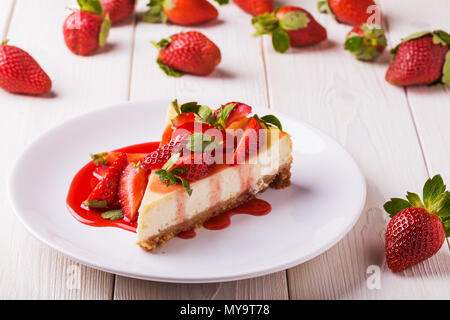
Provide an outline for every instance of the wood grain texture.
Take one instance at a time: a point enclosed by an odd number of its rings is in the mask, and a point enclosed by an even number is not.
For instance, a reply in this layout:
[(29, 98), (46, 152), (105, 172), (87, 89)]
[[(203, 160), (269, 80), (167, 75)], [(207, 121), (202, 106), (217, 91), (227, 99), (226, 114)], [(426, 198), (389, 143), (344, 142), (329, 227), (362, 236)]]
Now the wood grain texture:
[[(0, 115), (1, 145), (3, 150), (8, 150), (8, 156), (3, 158), (1, 164), (0, 179), (5, 182), (14, 160), (34, 138), (49, 128), (75, 115), (97, 109), (101, 106), (127, 100), (128, 94), (132, 32), (132, 24), (126, 23), (112, 30), (108, 46), (89, 58), (74, 56), (65, 46), (62, 34), (63, 21), (69, 13), (66, 8), (75, 4), (73, 0), (40, 0), (17, 0), (8, 35), (11, 44), (19, 46), (33, 55), (53, 80), (53, 92), (45, 97), (35, 97), (15, 95), (0, 91)], [(2, 286), (0, 298), (65, 299), (107, 299), (112, 297), (113, 275), (95, 270), (71, 261), (38, 241), (27, 231), (14, 215), (6, 195), (6, 182), (0, 185), (0, 205), (3, 209), (0, 230), (0, 256), (9, 258), (0, 258), (0, 282)], [(79, 272), (81, 279), (80, 289), (69, 289), (72, 268)]]
[[(267, 64), (271, 104), (274, 108), (311, 123), (332, 135), (351, 153), (360, 166), (367, 180), (368, 188), (367, 202), (360, 219), (352, 231), (333, 248), (315, 259), (288, 271), (290, 297), (294, 299), (331, 299), (374, 298), (378, 299), (399, 298), (440, 298), (449, 296), (450, 253), (446, 246), (433, 258), (400, 274), (394, 274), (387, 268), (384, 258), (384, 232), (388, 219), (381, 205), (391, 196), (402, 196), (407, 189), (414, 190), (420, 189), (428, 175), (406, 97), (403, 90), (391, 87), (383, 78), (390, 59), (387, 53), (374, 63), (362, 63), (355, 60), (352, 55), (342, 48), (345, 36), (351, 27), (337, 24), (331, 17), (317, 13), (315, 0), (301, 2), (303, 6), (314, 14), (328, 29), (329, 41), (316, 46), (300, 49), (294, 49), (283, 55), (275, 53), (268, 38), (263, 41)], [(369, 290), (366, 283), (368, 277), (367, 268), (371, 265), (377, 265), (381, 271), (381, 290)], [(404, 15), (410, 17), (406, 12), (408, 6), (400, 6)]]
[(0, 42), (1, 42), (7, 39), (7, 33), (13, 11), (15, 0), (4, 0), (0, 2)]
[[(260, 40), (250, 38), (251, 32), (250, 17), (233, 6), (220, 7), (220, 20), (203, 26), (196, 26), (194, 30), (199, 30), (212, 39), (221, 49), (222, 61), (218, 68), (208, 77), (199, 77), (187, 75), (180, 78), (170, 78), (163, 74), (155, 62), (157, 55), (157, 50), (150, 44), (150, 40), (158, 41), (163, 38), (178, 32), (193, 29), (172, 25), (150, 24), (138, 22), (135, 32), (135, 44), (131, 85), (131, 100), (159, 98), (165, 99), (178, 97), (189, 100), (195, 99), (201, 103), (202, 98), (226, 102), (231, 101), (245, 101), (254, 105), (265, 106), (267, 102), (264, 68), (261, 52)], [(288, 299), (286, 276), (284, 271), (267, 276), (254, 279), (217, 284), (190, 285), (186, 284), (169, 284), (131, 279), (120, 276), (116, 276), (114, 299), (284, 299)], [(145, 3), (140, 3), (138, 10), (141, 14), (145, 9)]]

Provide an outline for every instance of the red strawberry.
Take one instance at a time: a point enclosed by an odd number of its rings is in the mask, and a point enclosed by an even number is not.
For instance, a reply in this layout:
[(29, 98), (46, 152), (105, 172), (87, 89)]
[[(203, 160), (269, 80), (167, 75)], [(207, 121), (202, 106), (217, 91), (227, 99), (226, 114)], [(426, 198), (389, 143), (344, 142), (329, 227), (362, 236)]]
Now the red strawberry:
[(229, 127), (232, 122), (238, 121), (247, 116), (252, 112), (252, 108), (246, 104), (239, 102), (229, 102), (222, 106), (216, 110), (215, 109), (214, 115), (218, 121), (219, 119), (220, 121), (220, 116), (222, 110), (226, 110), (228, 106), (232, 108), (232, 109), (227, 117), (225, 122), (224, 127), (225, 128)]
[[(154, 22), (162, 21), (164, 23), (168, 20), (176, 24), (183, 25), (193, 25), (215, 20), (218, 16), (218, 10), (206, 0), (150, 0), (148, 5), (150, 9), (144, 14), (144, 21), (153, 23)], [(217, 2), (221, 3), (224, 1), (216, 0)]]
[(140, 166), (130, 162), (121, 175), (118, 193), (118, 196), (122, 210), (124, 215), (124, 219), (129, 222), (135, 221), (138, 215), (138, 210), (145, 192), (147, 184), (148, 175), (147, 171)]
[(436, 175), (432, 179), (428, 179), (423, 189), (423, 202), (417, 194), (408, 192), (406, 196), (408, 200), (393, 198), (384, 205), (385, 210), (389, 213), (392, 218), (387, 227), (385, 244), (387, 264), (391, 270), (398, 272), (416, 264), (434, 255), (441, 247), (445, 240), (446, 236), (450, 235), (450, 192), (446, 188), (440, 175)]
[(179, 158), (173, 168), (181, 167), (186, 168), (187, 172), (183, 172), (179, 173), (180, 176), (190, 182), (202, 179), (204, 177), (209, 173), (212, 167), (212, 159), (208, 158), (205, 154), (191, 154)]
[(272, 41), (274, 49), (279, 52), (284, 53), (289, 49), (290, 45), (298, 47), (310, 45), (318, 43), (327, 39), (327, 30), (317, 22), (311, 14), (302, 8), (293, 6), (286, 6), (277, 10), (271, 14), (264, 14), (252, 19), (252, 23), (256, 30), (254, 36), (260, 36), (268, 33), (272, 34)]
[(255, 117), (252, 117), (247, 125), (247, 126), (239, 140), (236, 149), (234, 153), (234, 163), (240, 164), (245, 162), (246, 157), (250, 154), (256, 154), (258, 150), (259, 136), (259, 131), (262, 127)]
[(102, 15), (103, 10), (99, 0), (77, 0), (80, 5), (80, 10), (74, 12), (67, 17), (64, 23), (63, 32), (66, 45), (73, 53), (84, 56), (88, 55), (99, 47), (103, 47), (106, 43), (111, 24), (109, 17), (107, 15), (104, 19)]
[(90, 194), (87, 199), (82, 203), (86, 206), (90, 208), (104, 208), (111, 207), (116, 201), (119, 182), (120, 177), (124, 169), (127, 164), (127, 159), (126, 154), (123, 153), (108, 169), (108, 171), (104, 177), (99, 182)]
[(394, 55), (393, 60), (386, 74), (386, 80), (391, 84), (400, 86), (417, 85), (426, 85), (441, 82), (446, 84), (450, 84), (450, 54), (449, 56), (450, 35), (443, 31), (435, 31), (433, 32), (425, 32), (412, 35), (403, 40), (402, 43), (391, 51)]
[(108, 172), (108, 169), (110, 169), (106, 166), (100, 166), (96, 167), (93, 173), (94, 177), (95, 177), (100, 180), (101, 180), (105, 177)]
[(182, 135), (178, 135), (173, 138), (169, 143), (162, 146), (146, 156), (142, 161), (143, 168), (148, 169), (152, 169), (161, 168), (171, 157), (174, 152), (178, 152), (185, 140), (187, 134)]
[(22, 93), (35, 95), (47, 93), (51, 90), (52, 84), (51, 80), (49, 77), (36, 61), (25, 51), (17, 47), (9, 45), (4, 42), (0, 44), (0, 87), (7, 91), (14, 93)]
[(172, 123), (175, 128), (179, 127), (186, 123), (194, 122), (195, 120), (195, 114), (193, 113), (181, 113), (181, 114), (176, 117), (177, 118), (172, 119)]
[(157, 62), (165, 73), (170, 76), (180, 76), (185, 73), (189, 73), (197, 75), (209, 75), (221, 61), (221, 54), (219, 49), (213, 42), (200, 32), (194, 31), (177, 33), (168, 38), (163, 39), (159, 42), (153, 44), (160, 50), (158, 57)]
[(101, 0), (101, 4), (104, 10), (104, 16), (109, 15), (112, 24), (119, 22), (127, 18), (134, 12), (136, 0)]
[(273, 8), (273, 0), (233, 0), (235, 4), (239, 6), (241, 9), (250, 14), (254, 16), (257, 16), (265, 13), (269, 13), (272, 12)]
[[(319, 12), (327, 13), (335, 17), (339, 22), (351, 25), (356, 26), (360, 25), (364, 23), (372, 23), (368, 20), (370, 20), (371, 16), (374, 15), (374, 11), (378, 8), (373, 0), (322, 0), (318, 2)], [(377, 23), (381, 25), (381, 20), (374, 23)]]
[[(107, 152), (95, 154), (91, 154), (91, 158), (94, 163), (98, 165), (98, 164), (105, 165), (110, 165), (119, 158), (122, 154), (122, 152), (112, 151), (111, 152)], [(127, 158), (128, 162), (132, 162), (137, 163), (143, 160), (143, 158), (148, 154), (144, 153), (126, 153)]]
[(380, 56), (385, 49), (387, 45), (387, 41), (384, 30), (374, 25), (361, 24), (363, 25), (355, 27), (348, 33), (345, 44), (345, 49), (349, 51), (355, 55), (357, 59), (365, 61), (370, 61), (374, 60)]

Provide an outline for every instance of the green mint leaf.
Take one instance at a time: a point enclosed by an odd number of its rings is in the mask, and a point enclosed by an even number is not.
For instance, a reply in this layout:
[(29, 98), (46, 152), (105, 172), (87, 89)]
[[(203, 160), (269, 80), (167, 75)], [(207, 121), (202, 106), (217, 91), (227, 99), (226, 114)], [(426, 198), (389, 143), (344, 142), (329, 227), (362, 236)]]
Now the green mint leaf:
[(192, 195), (192, 191), (193, 191), (190, 187), (190, 185), (188, 181), (180, 177), (178, 177), (180, 180), (183, 186), (186, 190), (186, 191), (190, 197)]
[(107, 200), (87, 200), (83, 202), (84, 205), (89, 208), (106, 208), (107, 206)]
[(100, 0), (77, 0), (81, 10), (100, 15), (103, 13), (103, 9)]
[(91, 154), (90, 155), (90, 156), (95, 165), (106, 165), (106, 158), (108, 154), (107, 152), (103, 152), (105, 153)]
[(112, 211), (103, 212), (101, 215), (102, 218), (106, 220), (110, 220), (113, 221), (118, 220), (123, 218), (123, 214), (122, 210), (110, 210)]
[(419, 195), (415, 193), (407, 192), (407, 196), (406, 197), (411, 205), (413, 206), (411, 207), (422, 207), (424, 206), (421, 200)]
[(180, 108), (182, 114), (183, 113), (198, 113), (200, 106), (197, 102), (189, 102), (182, 104)]
[(279, 20), (279, 26), (285, 30), (296, 30), (304, 28), (309, 24), (310, 20), (305, 12), (299, 11), (291, 11), (287, 13)]
[(207, 150), (210, 150), (215, 149), (218, 144), (213, 137), (207, 135), (202, 133), (193, 133), (188, 137), (188, 141), (186, 145), (186, 148), (191, 151), (197, 154), (199, 154), (203, 153)]
[(274, 29), (278, 27), (278, 18), (276, 18), (273, 14), (269, 13), (266, 13), (252, 18), (251, 22), (255, 29), (256, 30), (253, 36), (262, 36), (260, 35), (271, 33)]
[(282, 131), (282, 125), (278, 118), (276, 116), (272, 115), (267, 115), (262, 117), (261, 116), (261, 120), (263, 120), (266, 125), (273, 125), (277, 127), (278, 129)]
[(282, 29), (282, 28), (279, 27), (272, 31), (272, 40), (273, 48), (278, 52), (283, 53), (287, 51), (289, 49), (290, 45), (290, 38), (287, 32)]
[(385, 210), (390, 216), (392, 218), (399, 212), (407, 208), (411, 208), (411, 204), (407, 201), (403, 199), (397, 198), (391, 198), (390, 201), (386, 202), (383, 206)]
[(219, 112), (217, 116), (217, 123), (219, 127), (223, 129), (226, 127), (226, 123), (228, 118), (232, 111), (236, 106), (236, 104), (234, 103), (230, 103), (226, 105), (221, 107)]
[(161, 50), (167, 47), (172, 41), (173, 40), (169, 37), (161, 39), (159, 42), (150, 41), (158, 50)]
[(220, 5), (228, 4), (229, 2), (229, 0), (214, 0)]
[(445, 192), (446, 187), (444, 184), (442, 177), (440, 175), (436, 175), (432, 178), (427, 180), (424, 186), (423, 191), (423, 200), (425, 207), (425, 208), (430, 209), (434, 203), (436, 199), (441, 193)]
[(184, 75), (184, 73), (180, 71), (178, 71), (165, 64), (158, 58), (157, 61), (156, 61), (161, 69), (162, 70), (166, 73), (166, 75), (174, 77), (179, 77)]
[(216, 120), (212, 111), (209, 107), (205, 106), (200, 106), (198, 110), (198, 114), (199, 118), (200, 121), (214, 126), (216, 121)]
[(108, 13), (102, 22), (99, 34), (99, 46), (101, 47), (105, 46), (111, 27), (111, 21), (109, 15)]
[(445, 84), (450, 85), (450, 51), (448, 51), (446, 55), (446, 57), (443, 69), (443, 75), (441, 81)]

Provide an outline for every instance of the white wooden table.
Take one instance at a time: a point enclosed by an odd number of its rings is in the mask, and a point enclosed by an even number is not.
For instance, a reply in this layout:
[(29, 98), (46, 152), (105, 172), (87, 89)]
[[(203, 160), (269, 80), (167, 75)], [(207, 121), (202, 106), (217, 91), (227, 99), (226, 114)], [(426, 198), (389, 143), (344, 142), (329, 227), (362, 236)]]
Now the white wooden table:
[[(402, 273), (394, 274), (387, 268), (384, 257), (384, 232), (388, 219), (381, 206), (390, 196), (403, 196), (406, 190), (419, 190), (428, 176), (440, 173), (450, 185), (450, 89), (439, 86), (402, 89), (390, 85), (383, 79), (390, 56), (386, 54), (374, 63), (360, 63), (341, 47), (349, 27), (338, 24), (328, 16), (319, 14), (316, 9), (316, 0), (279, 1), (279, 4), (298, 4), (309, 10), (328, 29), (329, 41), (310, 48), (292, 50), (283, 55), (274, 52), (269, 38), (252, 38), (251, 18), (233, 5), (220, 8), (220, 21), (193, 28), (203, 32), (217, 43), (222, 52), (223, 60), (218, 69), (209, 77), (168, 78), (160, 71), (155, 62), (157, 51), (149, 43), (185, 29), (178, 26), (141, 23), (140, 16), (145, 9), (146, 0), (139, 0), (137, 14), (130, 21), (112, 29), (107, 47), (89, 58), (75, 56), (65, 47), (62, 35), (62, 24), (68, 13), (66, 8), (75, 4), (75, 0), (0, 0), (0, 37), (30, 52), (48, 72), (54, 83), (53, 96), (42, 98), (12, 95), (0, 90), (0, 136), (2, 155), (0, 162), (0, 205), (1, 209), (0, 238), (0, 298), (101, 299), (326, 299), (450, 298), (450, 253), (448, 243), (432, 258)], [(6, 194), (6, 181), (14, 160), (37, 135), (65, 120), (110, 104), (125, 100), (194, 97), (199, 100), (213, 97), (223, 102), (237, 100), (278, 110), (313, 124), (336, 138), (354, 157), (362, 169), (368, 184), (368, 200), (360, 219), (351, 232), (333, 248), (313, 260), (291, 269), (255, 279), (204, 285), (168, 284), (137, 280), (103, 272), (80, 265), (42, 244), (26, 231), (14, 215)], [(377, 0), (385, 14), (390, 45), (395, 45), (403, 37), (418, 31), (440, 28), (450, 32), (450, 2), (446, 0)], [(381, 269), (381, 284), (379, 290), (366, 285), (371, 264)], [(81, 273), (81, 287), (77, 289), (69, 286), (73, 269)]]

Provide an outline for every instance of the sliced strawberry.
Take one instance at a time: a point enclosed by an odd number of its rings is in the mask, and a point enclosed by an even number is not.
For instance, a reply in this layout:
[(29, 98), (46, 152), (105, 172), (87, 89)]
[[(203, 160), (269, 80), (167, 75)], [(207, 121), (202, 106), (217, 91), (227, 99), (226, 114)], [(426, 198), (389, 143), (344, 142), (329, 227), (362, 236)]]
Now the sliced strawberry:
[[(230, 102), (226, 104), (215, 110), (214, 115), (218, 121), (220, 121), (221, 110), (226, 110), (227, 107), (232, 107), (232, 109), (228, 116), (224, 115), (226, 117), (225, 122), (225, 128), (229, 127), (233, 122), (238, 121), (249, 115), (252, 111), (252, 109), (249, 105), (239, 102)], [(233, 107), (230, 105), (232, 104), (236, 105)]]
[[(107, 152), (96, 154), (92, 154), (91, 157), (95, 164), (110, 165), (118, 159), (123, 153), (122, 152), (110, 151), (112, 152)], [(143, 158), (148, 154), (146, 153), (126, 153), (127, 158), (129, 162), (131, 162), (138, 163), (138, 162), (143, 160)]]
[(234, 163), (243, 163), (248, 155), (251, 153), (256, 153), (258, 150), (259, 130), (262, 128), (259, 122), (253, 117), (249, 121), (245, 130), (238, 142), (236, 149), (234, 153)]
[(186, 123), (193, 122), (195, 121), (195, 114), (193, 113), (180, 113), (176, 118), (172, 119), (172, 123), (175, 128), (177, 128)]
[(182, 143), (184, 143), (186, 137), (189, 133), (185, 135), (178, 135), (173, 138), (168, 144), (165, 144), (143, 158), (142, 163), (143, 168), (151, 170), (154, 169), (161, 168), (164, 164), (166, 162), (170, 159), (174, 150), (178, 150), (182, 148)]
[(182, 167), (186, 168), (187, 172), (178, 173), (180, 174), (178, 175), (190, 182), (195, 181), (201, 179), (207, 175), (210, 171), (212, 167), (213, 163), (213, 159), (204, 154), (191, 154), (179, 158), (173, 168)]
[(100, 180), (102, 180), (106, 175), (108, 173), (109, 167), (105, 166), (99, 166), (97, 167), (96, 167), (93, 173), (94, 177), (95, 177)]
[(138, 215), (138, 210), (146, 189), (148, 176), (147, 170), (146, 170), (139, 165), (135, 165), (134, 163), (130, 163), (125, 169), (121, 175), (118, 193), (118, 196), (120, 203), (124, 216), (124, 220), (130, 222), (135, 221)]
[(122, 155), (113, 163), (108, 167), (108, 171), (104, 177), (96, 186), (85, 201), (82, 203), (86, 206), (90, 208), (103, 208), (112, 207), (116, 200), (118, 187), (121, 174), (128, 162), (126, 154), (122, 152)]

